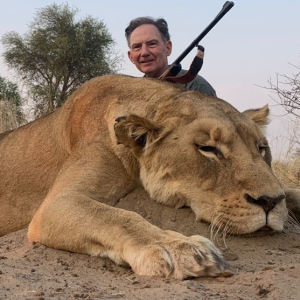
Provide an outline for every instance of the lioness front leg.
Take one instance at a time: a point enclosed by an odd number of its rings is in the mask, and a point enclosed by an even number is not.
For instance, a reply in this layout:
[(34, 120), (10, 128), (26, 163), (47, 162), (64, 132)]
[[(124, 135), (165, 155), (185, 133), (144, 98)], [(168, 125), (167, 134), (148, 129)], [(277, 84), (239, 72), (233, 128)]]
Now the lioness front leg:
[(162, 230), (148, 222), (136, 213), (112, 207), (94, 200), (86, 195), (71, 191), (65, 191), (51, 199), (47, 199), (35, 216), (30, 225), (28, 235), (31, 242), (37, 242), (53, 248), (110, 258), (118, 264), (128, 263), (136, 273), (142, 275), (156, 275), (181, 279), (200, 276), (217, 276), (224, 268), (224, 262), (221, 252), (207, 239), (200, 236), (187, 237), (175, 232)]

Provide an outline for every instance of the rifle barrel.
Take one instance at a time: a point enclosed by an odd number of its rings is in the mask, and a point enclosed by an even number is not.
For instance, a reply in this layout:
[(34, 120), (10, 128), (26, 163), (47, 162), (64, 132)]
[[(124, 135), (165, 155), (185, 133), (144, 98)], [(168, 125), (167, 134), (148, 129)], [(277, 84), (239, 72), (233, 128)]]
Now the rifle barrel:
[(208, 25), (198, 37), (194, 40), (178, 58), (174, 61), (172, 65), (178, 65), (187, 55), (192, 49), (198, 45), (198, 44), (214, 26), (220, 21), (223, 17), (234, 5), (234, 3), (230, 1), (228, 1), (223, 5), (222, 9), (212, 22)]

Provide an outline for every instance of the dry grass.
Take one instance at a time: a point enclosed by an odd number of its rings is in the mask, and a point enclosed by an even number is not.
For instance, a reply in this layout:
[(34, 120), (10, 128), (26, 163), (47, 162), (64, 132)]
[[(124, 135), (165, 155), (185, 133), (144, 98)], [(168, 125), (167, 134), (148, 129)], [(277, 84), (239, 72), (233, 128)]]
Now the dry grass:
[(290, 117), (289, 115), (287, 126), (284, 133), (271, 141), (271, 146), (276, 154), (276, 158), (272, 164), (272, 169), (276, 176), (286, 188), (300, 188), (300, 118)]
[(273, 162), (272, 167), (273, 170), (276, 176), (281, 182), (285, 187), (294, 188), (299, 188), (300, 186), (300, 155), (297, 155), (297, 156), (285, 161), (277, 161)]

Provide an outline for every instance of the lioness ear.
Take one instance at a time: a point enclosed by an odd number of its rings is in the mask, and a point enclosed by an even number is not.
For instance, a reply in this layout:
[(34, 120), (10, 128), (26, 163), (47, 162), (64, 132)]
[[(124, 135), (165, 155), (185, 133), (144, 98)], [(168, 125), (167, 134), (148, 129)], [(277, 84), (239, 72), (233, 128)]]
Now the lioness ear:
[(140, 156), (144, 147), (145, 147), (146, 143), (155, 140), (159, 134), (160, 130), (160, 126), (149, 120), (145, 118), (135, 115), (131, 115), (124, 117), (120, 117), (115, 120), (116, 122), (114, 128), (118, 143), (131, 148), (134, 153), (138, 156)]
[(244, 111), (243, 114), (245, 115), (259, 125), (267, 125), (269, 122), (268, 116), (269, 114), (269, 110), (268, 105), (265, 105), (265, 106), (259, 109), (252, 109)]

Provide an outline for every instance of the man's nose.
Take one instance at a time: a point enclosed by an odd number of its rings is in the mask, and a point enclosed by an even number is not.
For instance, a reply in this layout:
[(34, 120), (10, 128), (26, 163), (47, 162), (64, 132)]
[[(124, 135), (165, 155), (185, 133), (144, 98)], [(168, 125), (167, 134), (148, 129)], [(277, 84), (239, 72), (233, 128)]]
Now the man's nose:
[(143, 44), (141, 48), (141, 56), (148, 56), (149, 54), (148, 46), (145, 44)]

